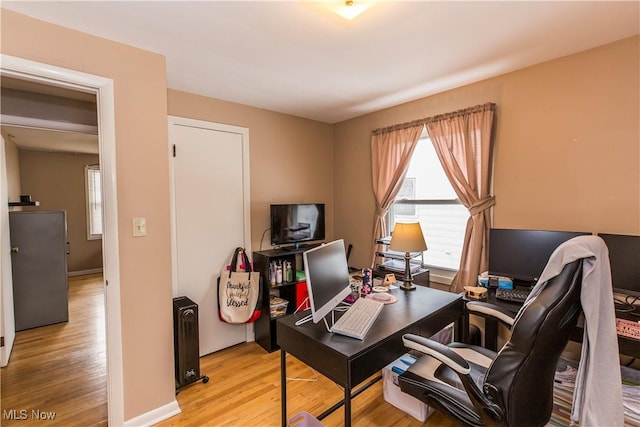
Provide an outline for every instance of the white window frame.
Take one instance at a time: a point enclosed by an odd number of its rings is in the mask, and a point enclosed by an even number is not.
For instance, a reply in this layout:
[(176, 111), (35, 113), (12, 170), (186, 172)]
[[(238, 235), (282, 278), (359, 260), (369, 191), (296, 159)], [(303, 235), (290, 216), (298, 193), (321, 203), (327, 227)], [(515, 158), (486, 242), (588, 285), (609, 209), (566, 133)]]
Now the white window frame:
[[(415, 206), (415, 207), (433, 205), (458, 205), (463, 206), (461, 202), (458, 198), (444, 199), (411, 199), (403, 197), (402, 192), (401, 191), (391, 206), (389, 210), (388, 220), (389, 230), (392, 230), (393, 224), (395, 224), (394, 211), (394, 205)], [(449, 284), (459, 269), (442, 266), (437, 266), (431, 265), (427, 262), (424, 266), (430, 269), (430, 280), (440, 283)], [(419, 143), (427, 143), (432, 144), (426, 133), (421, 136)], [(427, 246), (429, 246), (429, 242), (427, 238)], [(415, 220), (419, 219), (416, 215)], [(429, 253), (428, 252), (425, 252), (425, 256)]]
[[(85, 197), (87, 233), (87, 240), (98, 240), (102, 238), (102, 199), (101, 188), (98, 192), (93, 189), (93, 182), (90, 175), (96, 172), (93, 171), (98, 171), (98, 182), (101, 183), (101, 174), (99, 165), (85, 165)], [(100, 233), (91, 232), (94, 230), (94, 222), (97, 220), (96, 215), (100, 215)], [(96, 195), (99, 200), (96, 200)]]

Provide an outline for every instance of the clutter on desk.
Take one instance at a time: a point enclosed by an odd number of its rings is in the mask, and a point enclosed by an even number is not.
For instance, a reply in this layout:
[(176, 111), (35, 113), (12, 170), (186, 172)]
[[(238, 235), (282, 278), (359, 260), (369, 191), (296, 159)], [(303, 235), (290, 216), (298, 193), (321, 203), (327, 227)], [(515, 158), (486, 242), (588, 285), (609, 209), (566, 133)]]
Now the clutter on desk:
[(616, 328), (617, 334), (631, 339), (640, 340), (640, 325), (639, 321), (617, 318), (616, 321)]
[[(375, 291), (376, 288), (385, 287), (385, 292), (391, 289), (395, 289), (398, 287), (393, 285), (386, 286), (381, 278), (376, 277), (372, 277), (372, 270), (367, 268), (350, 273), (350, 284), (352, 293), (346, 300), (350, 303), (354, 302), (359, 297), (368, 295)], [(368, 282), (367, 286), (364, 285)]]
[(386, 274), (382, 285), (388, 287), (396, 283), (396, 278), (394, 273), (388, 273), (390, 274)]
[(372, 273), (372, 269), (368, 268), (363, 268), (362, 271), (362, 285), (361, 294), (362, 294), (366, 295), (371, 293), (372, 291), (373, 284)]
[(397, 302), (397, 298), (395, 295), (388, 293), (374, 293), (366, 295), (366, 298), (375, 300), (376, 301), (381, 302), (384, 304), (392, 304), (396, 302)]
[(351, 303), (355, 301), (360, 295), (362, 286), (362, 277), (359, 273), (361, 272), (359, 270), (357, 274), (353, 274), (350, 276), (350, 280), (351, 294), (348, 298), (347, 302)]
[(488, 299), (487, 298), (487, 288), (478, 286), (476, 287), (469, 286), (465, 286), (464, 288), (465, 292), (465, 296), (470, 299), (483, 301)]
[(513, 279), (508, 277), (502, 276), (489, 275), (487, 271), (485, 271), (478, 275), (477, 279), (478, 281), (478, 285), (482, 287), (489, 288), (513, 289)]

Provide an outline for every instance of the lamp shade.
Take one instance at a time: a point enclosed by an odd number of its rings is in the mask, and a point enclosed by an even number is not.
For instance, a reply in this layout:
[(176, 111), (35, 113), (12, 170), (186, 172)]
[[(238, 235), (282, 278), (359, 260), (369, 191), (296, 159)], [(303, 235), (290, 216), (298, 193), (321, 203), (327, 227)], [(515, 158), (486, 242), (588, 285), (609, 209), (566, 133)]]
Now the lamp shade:
[(427, 246), (419, 223), (415, 222), (416, 223), (396, 223), (393, 231), (389, 249), (402, 252), (421, 252), (427, 250)]

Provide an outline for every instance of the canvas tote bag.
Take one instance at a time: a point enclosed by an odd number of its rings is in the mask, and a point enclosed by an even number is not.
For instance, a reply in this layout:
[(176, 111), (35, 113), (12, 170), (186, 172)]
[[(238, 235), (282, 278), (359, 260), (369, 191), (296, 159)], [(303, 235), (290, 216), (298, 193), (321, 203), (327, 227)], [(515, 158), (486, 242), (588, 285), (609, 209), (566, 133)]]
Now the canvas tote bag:
[(230, 265), (222, 269), (218, 282), (218, 294), (219, 316), (222, 321), (229, 323), (251, 323), (261, 316), (260, 305), (261, 294), (260, 277), (260, 272), (251, 272), (251, 263), (244, 249), (239, 247), (235, 249)]

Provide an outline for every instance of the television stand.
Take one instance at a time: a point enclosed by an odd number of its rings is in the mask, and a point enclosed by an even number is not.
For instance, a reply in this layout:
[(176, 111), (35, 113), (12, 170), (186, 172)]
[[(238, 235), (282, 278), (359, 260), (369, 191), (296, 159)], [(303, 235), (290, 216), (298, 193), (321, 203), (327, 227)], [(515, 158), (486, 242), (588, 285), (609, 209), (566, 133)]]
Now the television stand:
[[(255, 341), (268, 352), (272, 352), (278, 349), (276, 338), (276, 320), (279, 315), (271, 312), (270, 295), (274, 295), (281, 299), (287, 301), (286, 314), (292, 314), (304, 299), (303, 290), (307, 288), (305, 282), (297, 282), (296, 272), (303, 269), (302, 254), (304, 249), (300, 248), (296, 249), (292, 246), (271, 249), (253, 252), (254, 271), (260, 273), (263, 298), (261, 307), (262, 315), (254, 323)], [(284, 277), (281, 283), (270, 284), (270, 266), (271, 262), (290, 263), (294, 273), (293, 280), (287, 281)]]
[(308, 243), (304, 244), (298, 243), (296, 243), (292, 246), (282, 246), (278, 249), (276, 249), (283, 252), (292, 253), (300, 253), (312, 248), (313, 248), (322, 244), (323, 243)]
[(296, 243), (294, 247), (297, 250), (304, 250), (313, 248), (320, 245), (321, 244), (304, 244)]

